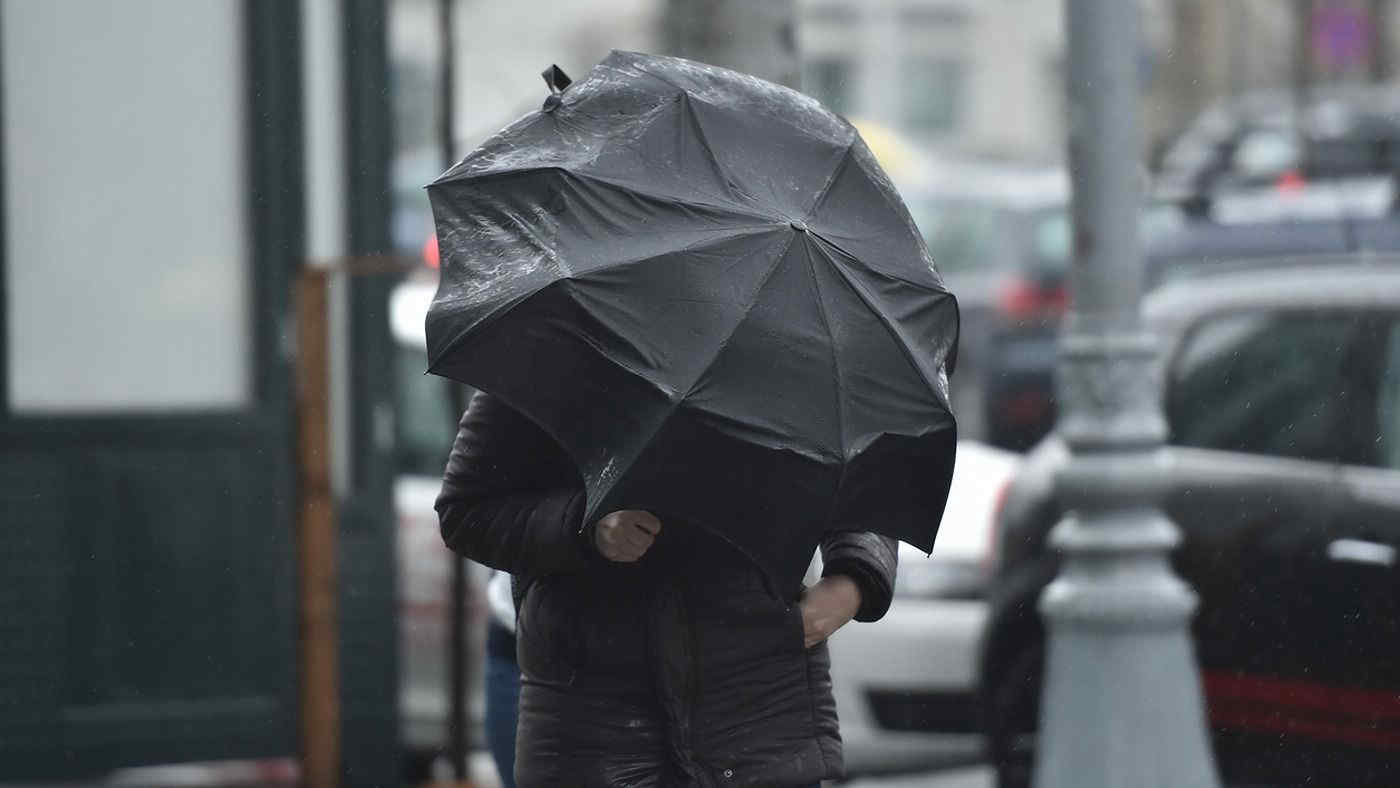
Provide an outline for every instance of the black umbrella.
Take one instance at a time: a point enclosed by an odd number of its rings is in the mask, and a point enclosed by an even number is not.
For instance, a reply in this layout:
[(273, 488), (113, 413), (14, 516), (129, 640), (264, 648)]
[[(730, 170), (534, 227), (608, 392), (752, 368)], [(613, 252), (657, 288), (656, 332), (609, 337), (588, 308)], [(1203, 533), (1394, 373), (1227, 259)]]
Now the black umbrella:
[(663, 518), (704, 524), (771, 570), (805, 561), (821, 532), (830, 529), (875, 530), (930, 551), (948, 492), (956, 444), (946, 382), (956, 354), (958, 314), (902, 201), (853, 126), (805, 95), (740, 73), (675, 58), (616, 51), (575, 84), (555, 68), (544, 72), (554, 91), (542, 107), (497, 134), (429, 186), (442, 262), (442, 281), (426, 320), (431, 371), (493, 393), (538, 423), (572, 455), (586, 484), (588, 521), (619, 508), (649, 509)]

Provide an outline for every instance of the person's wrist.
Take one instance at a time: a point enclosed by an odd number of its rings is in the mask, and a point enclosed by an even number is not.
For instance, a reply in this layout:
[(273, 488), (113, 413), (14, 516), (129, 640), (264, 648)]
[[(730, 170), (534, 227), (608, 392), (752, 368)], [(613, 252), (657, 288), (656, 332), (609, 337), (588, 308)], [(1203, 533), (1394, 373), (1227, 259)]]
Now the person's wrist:
[(835, 573), (824, 577), (820, 582), (827, 585), (833, 597), (840, 601), (844, 613), (853, 618), (860, 609), (862, 601), (862, 593), (859, 583), (852, 577), (843, 573)]
[(855, 616), (856, 620), (871, 621), (878, 619), (889, 603), (889, 589), (881, 583), (881, 577), (865, 562), (848, 559), (841, 559), (828, 564), (824, 570), (824, 576), (844, 575), (850, 577), (856, 584), (859, 590), (861, 599), (860, 607)]

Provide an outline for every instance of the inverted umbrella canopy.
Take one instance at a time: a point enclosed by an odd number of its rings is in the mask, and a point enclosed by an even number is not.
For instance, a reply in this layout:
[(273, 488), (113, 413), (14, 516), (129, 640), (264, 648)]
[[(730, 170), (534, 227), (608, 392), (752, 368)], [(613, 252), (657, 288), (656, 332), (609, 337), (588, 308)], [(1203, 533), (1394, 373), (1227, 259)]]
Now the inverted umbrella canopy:
[(712, 529), (771, 571), (805, 562), (824, 530), (874, 530), (930, 551), (948, 492), (957, 440), (947, 390), (957, 344), (958, 312), (901, 200), (852, 125), (803, 94), (744, 74), (676, 58), (617, 51), (572, 86), (555, 70), (545, 72), (555, 90), (542, 107), (500, 132), (429, 186), (442, 263), (441, 283), (426, 320), (431, 371), (493, 393), (537, 423), (567, 451), (580, 471), (587, 495), (586, 522), (620, 508), (638, 508)]

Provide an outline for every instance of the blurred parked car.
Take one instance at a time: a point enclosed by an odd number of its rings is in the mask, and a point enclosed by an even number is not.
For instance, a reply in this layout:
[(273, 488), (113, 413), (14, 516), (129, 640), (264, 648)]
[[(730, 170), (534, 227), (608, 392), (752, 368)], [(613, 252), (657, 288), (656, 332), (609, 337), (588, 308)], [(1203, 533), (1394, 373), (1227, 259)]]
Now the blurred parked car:
[[(1151, 255), (1147, 285), (1154, 285), (1176, 268), (1246, 258), (1397, 248), (1397, 176), (1400, 171), (1400, 92), (1392, 88), (1337, 88), (1317, 91), (1301, 110), (1288, 94), (1260, 93), (1208, 110), (1170, 147), (1143, 218), (1142, 235)], [(976, 169), (941, 179), (955, 196), (926, 199), (913, 190), (909, 202), (953, 291), (967, 303), (963, 343), (975, 360), (972, 384), (982, 391), (973, 409), (983, 437), (995, 445), (1022, 451), (1049, 432), (1055, 418), (1056, 333), (1069, 304), (1065, 275), (1071, 250), (1066, 184), (1049, 189), (1034, 187), (1047, 181), (1012, 171), (992, 175)], [(964, 219), (962, 205), (997, 206), (980, 212), (981, 221)], [(963, 259), (976, 274), (962, 279)], [(1037, 195), (1027, 211), (1026, 193)]]
[[(1160, 370), (1170, 439), (1165, 452), (1164, 508), (1184, 536), (1173, 565), (1201, 597), (1193, 628), (1219, 767), (1232, 784), (1400, 785), (1400, 574), (1396, 562), (1400, 539), (1400, 256), (1368, 255), (1282, 267), (1227, 271), (1168, 284), (1147, 300), (1147, 319), (1164, 344)], [(1059, 564), (1045, 537), (1063, 514), (1054, 492), (1053, 477), (1068, 459), (1065, 444), (1054, 434), (1030, 452), (1010, 488), (999, 519), (1002, 561), (980, 661), (981, 701), (989, 744), (1003, 786), (1026, 785), (1041, 688), (1045, 634), (1035, 603)]]
[[(1236, 223), (1188, 219), (1174, 204), (1152, 204), (1143, 213), (1141, 231), (1147, 258), (1144, 285), (1148, 290), (1170, 279), (1240, 265), (1280, 264), (1282, 255), (1299, 262), (1316, 261), (1315, 254), (1400, 251), (1400, 222), (1390, 213), (1389, 203), (1371, 205), (1353, 212), (1354, 204), (1310, 195), (1317, 190), (1331, 193), (1335, 186), (1315, 186), (1288, 193), (1273, 208), (1255, 196), (1247, 215), (1243, 209), (1231, 214)], [(1064, 274), (1068, 267), (1069, 217), (1063, 212), (1045, 217), (1041, 230), (1060, 252), (1058, 273), (1051, 274), (1053, 257), (1045, 254), (1044, 281), (1056, 281), (1060, 295), (1055, 309), (1026, 310), (1024, 318), (994, 322), (985, 344), (983, 378), (987, 441), (1012, 450), (1026, 450), (1050, 431), (1056, 416), (1054, 381), (1057, 339), (1062, 313), (1069, 305)], [(1293, 209), (1291, 200), (1318, 200), (1310, 210), (1301, 213)], [(1006, 309), (1003, 315), (1018, 315), (1015, 309)]]
[(1194, 213), (1203, 216), (1221, 195), (1346, 181), (1377, 176), (1392, 177), (1400, 168), (1400, 91), (1391, 86), (1337, 86), (1313, 89), (1301, 103), (1287, 91), (1260, 92), (1232, 99), (1206, 110), (1166, 151), (1155, 187), (1158, 199), (1194, 204)]
[(854, 774), (930, 767), (980, 759), (983, 748), (975, 711), (976, 660), (986, 613), (986, 596), (995, 568), (993, 514), (1018, 463), (1017, 455), (968, 440), (960, 442), (948, 503), (931, 557), (901, 543), (894, 602), (880, 622), (848, 626), (831, 638), (832, 676), (848, 772)]
[(1206, 221), (1189, 222), (1174, 232), (1157, 237), (1147, 250), (1146, 285), (1151, 288), (1169, 280), (1203, 274), (1210, 275), (1229, 269), (1290, 264), (1315, 264), (1321, 260), (1350, 261), (1349, 253), (1400, 253), (1400, 220), (1394, 217), (1362, 218), (1336, 216), (1327, 218), (1227, 225)]

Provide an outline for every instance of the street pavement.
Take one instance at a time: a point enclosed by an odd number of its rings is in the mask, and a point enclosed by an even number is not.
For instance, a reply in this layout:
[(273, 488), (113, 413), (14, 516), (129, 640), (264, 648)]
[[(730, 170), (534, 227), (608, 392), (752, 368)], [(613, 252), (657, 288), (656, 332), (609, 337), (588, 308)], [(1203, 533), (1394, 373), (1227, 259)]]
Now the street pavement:
[(922, 774), (860, 779), (841, 784), (841, 788), (992, 788), (995, 781), (991, 767), (975, 767), (973, 768), (940, 771)]
[[(286, 758), (260, 762), (235, 762), (152, 767), (120, 770), (100, 780), (38, 783), (0, 783), (0, 788), (147, 788), (290, 788), (296, 784), (294, 763)], [(994, 779), (991, 767), (974, 767), (895, 776), (860, 778), (843, 783), (831, 784), (834, 788), (993, 788)], [(481, 752), (472, 762), (473, 785), (483, 788), (499, 785), (488, 756)]]

